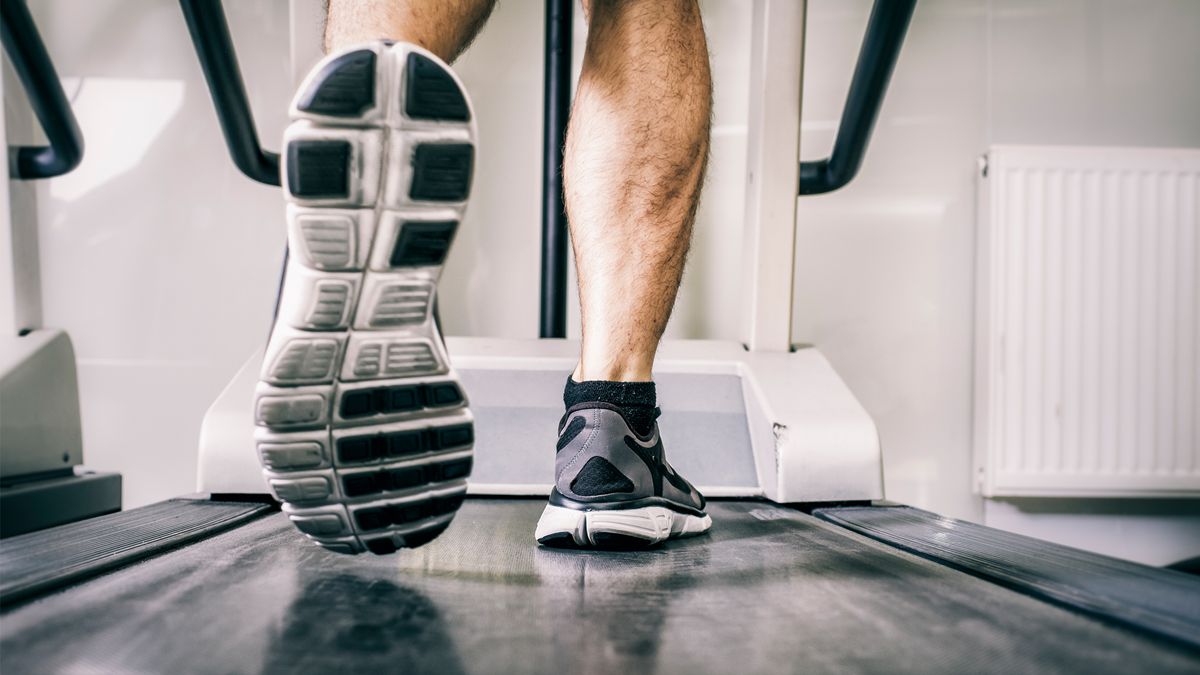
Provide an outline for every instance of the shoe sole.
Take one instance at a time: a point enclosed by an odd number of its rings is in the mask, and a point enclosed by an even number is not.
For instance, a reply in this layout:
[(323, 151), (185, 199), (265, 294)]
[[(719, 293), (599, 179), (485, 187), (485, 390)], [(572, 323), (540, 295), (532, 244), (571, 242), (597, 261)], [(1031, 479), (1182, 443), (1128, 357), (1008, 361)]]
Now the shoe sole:
[(651, 506), (628, 509), (580, 510), (548, 504), (545, 508), (539, 520), (534, 536), (540, 544), (553, 547), (590, 548), (639, 548), (654, 545), (670, 539), (697, 535), (708, 531), (713, 523), (708, 515), (699, 516), (677, 512), (665, 507)]
[(469, 99), (454, 73), (434, 55), (413, 45), (377, 43), (329, 55), (311, 71), (292, 104), (282, 160), (287, 210), (289, 262), (255, 400), (256, 447), (268, 483), (297, 529), (322, 546), (341, 553), (389, 553), (429, 542), (447, 527), (464, 498), (473, 459), (474, 428), (465, 393), (451, 366), (434, 314), (437, 280), (465, 208), (471, 185), (476, 131)]

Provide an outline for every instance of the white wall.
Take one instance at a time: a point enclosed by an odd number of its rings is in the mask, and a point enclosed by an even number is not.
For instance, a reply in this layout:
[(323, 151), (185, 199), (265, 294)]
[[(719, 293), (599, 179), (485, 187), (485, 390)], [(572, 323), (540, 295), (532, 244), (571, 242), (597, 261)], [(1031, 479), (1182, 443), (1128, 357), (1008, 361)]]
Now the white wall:
[[(854, 184), (834, 194), (800, 199), (798, 249), (796, 337), (819, 344), (877, 422), (883, 442), (886, 492), (890, 499), (977, 521), (984, 520), (984, 502), (970, 492), (975, 196), (976, 159), (993, 143), (1200, 146), (1200, 39), (1200, 4), (1189, 0), (920, 0), (862, 171)], [(1055, 508), (1016, 501), (987, 505), (988, 523), (1161, 564), (1153, 539), (1186, 538), (1194, 555), (1200, 551), (1200, 523), (1194, 503), (1066, 502)], [(802, 155), (810, 160), (828, 153), (871, 3), (867, 0), (809, 0)], [(1131, 516), (1121, 521), (1117, 513), (1127, 507)], [(1135, 526), (1153, 521), (1164, 527)]]
[[(986, 6), (983, 2), (919, 2), (859, 178), (839, 192), (801, 198), (798, 214), (795, 337), (819, 345), (876, 421), (883, 446), (886, 497), (954, 516), (978, 520), (980, 501), (969, 493), (973, 292), (974, 157), (986, 146), (984, 115), (987, 91)], [(805, 160), (825, 156), (830, 150), (871, 5), (867, 1), (815, 0), (809, 3), (805, 70), (801, 154)]]

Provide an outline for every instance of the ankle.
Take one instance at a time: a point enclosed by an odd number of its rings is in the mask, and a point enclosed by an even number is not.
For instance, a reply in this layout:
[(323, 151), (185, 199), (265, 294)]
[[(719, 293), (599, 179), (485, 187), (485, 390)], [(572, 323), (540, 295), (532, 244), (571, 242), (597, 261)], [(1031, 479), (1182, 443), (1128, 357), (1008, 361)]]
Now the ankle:
[(585, 360), (581, 360), (570, 377), (576, 382), (595, 381), (622, 382), (653, 382), (651, 362), (631, 362), (621, 363), (613, 362), (589, 363)]
[(580, 404), (591, 403), (604, 403), (616, 407), (634, 431), (642, 435), (649, 434), (658, 415), (655, 383), (647, 381), (640, 382), (587, 380), (582, 382), (578, 381), (573, 376), (568, 378), (564, 391), (564, 405), (568, 409)]

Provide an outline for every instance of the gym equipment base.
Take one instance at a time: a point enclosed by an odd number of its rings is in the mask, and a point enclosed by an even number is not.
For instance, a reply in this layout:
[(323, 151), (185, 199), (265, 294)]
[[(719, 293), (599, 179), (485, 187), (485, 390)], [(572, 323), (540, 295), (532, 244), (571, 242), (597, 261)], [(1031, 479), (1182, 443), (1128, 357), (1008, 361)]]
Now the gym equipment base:
[[(749, 351), (735, 342), (705, 340), (665, 340), (660, 347), (654, 368), (662, 417), (658, 419), (673, 466), (708, 497), (764, 497), (775, 502), (866, 501), (883, 498), (880, 440), (870, 417), (819, 350), (809, 347), (778, 353)], [(556, 424), (563, 412), (562, 389), (578, 359), (578, 341), (451, 337), (446, 340), (451, 361), (462, 380), (475, 418), (475, 463), (468, 486), (469, 494), (547, 496), (554, 481), (554, 447), (557, 440)], [(197, 491), (208, 493), (264, 493), (268, 491), (256, 458), (251, 400), (261, 372), (262, 352), (250, 357), (207, 412), (202, 425)]]
[(819, 673), (1108, 672), (1197, 673), (1200, 655), (1187, 647), (1047, 602), (878, 542), (795, 509), (759, 501), (719, 501), (711, 504), (712, 533), (646, 550), (606, 552), (550, 549), (535, 545), (532, 532), (545, 500), (471, 498), (445, 534), (428, 546), (387, 556), (341, 556), (326, 552), (300, 536), (281, 513), (268, 513), (209, 538), (13, 606), (0, 617), (0, 672), (398, 672), (410, 673), (717, 672)]

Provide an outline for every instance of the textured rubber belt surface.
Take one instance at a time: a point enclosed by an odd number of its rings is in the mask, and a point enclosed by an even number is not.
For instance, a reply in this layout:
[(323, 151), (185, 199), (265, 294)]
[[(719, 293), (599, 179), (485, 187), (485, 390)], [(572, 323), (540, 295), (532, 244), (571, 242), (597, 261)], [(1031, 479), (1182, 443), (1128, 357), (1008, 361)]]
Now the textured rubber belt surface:
[(1200, 647), (1200, 578), (1179, 572), (1142, 565), (938, 515), (909, 507), (843, 507), (816, 510), (813, 515), (877, 540), (1005, 586), (1110, 620)]
[(426, 546), (385, 557), (331, 555), (297, 536), (281, 512), (9, 610), (0, 618), (0, 672), (193, 673), (547, 673), (684, 673), (926, 674), (933, 673), (1141, 673), (1193, 675), (1200, 670), (1200, 655), (1182, 646), (1108, 624), (899, 550), (793, 510), (761, 502), (712, 501), (707, 508), (715, 522), (709, 536), (669, 541), (656, 549), (628, 551), (561, 550), (535, 546), (531, 535), (546, 499), (468, 499), (446, 533)]
[(0, 604), (6, 605), (44, 593), (172, 548), (207, 537), (272, 511), (272, 506), (262, 503), (218, 502), (196, 499), (176, 499), (6, 539), (0, 541)]

